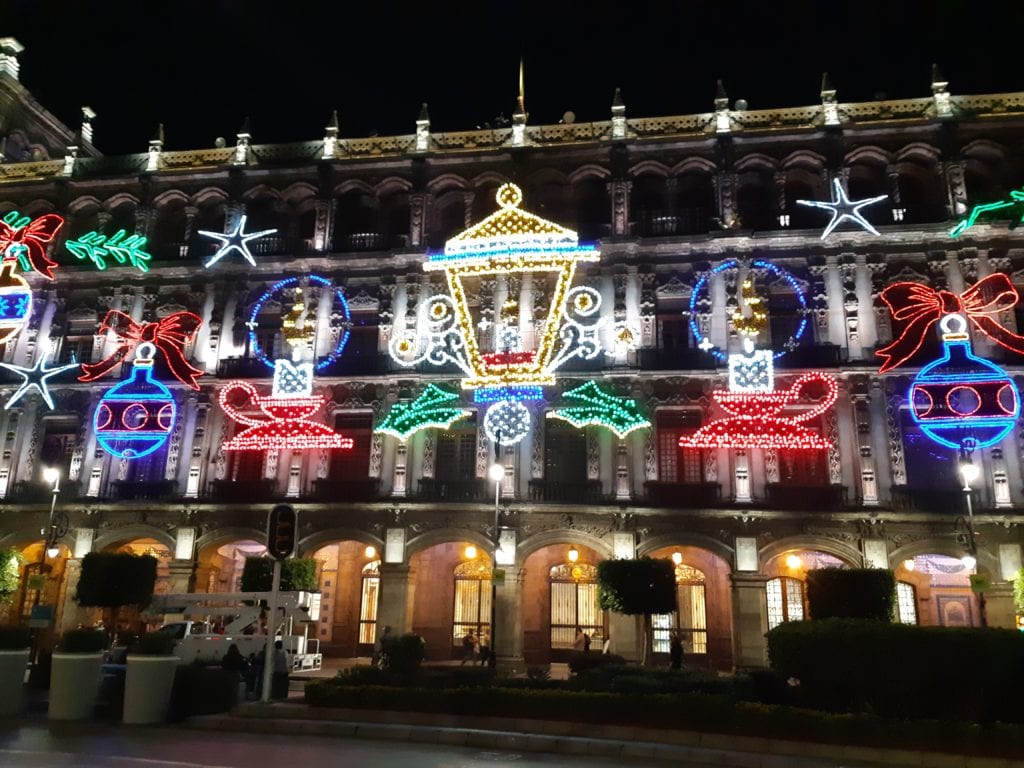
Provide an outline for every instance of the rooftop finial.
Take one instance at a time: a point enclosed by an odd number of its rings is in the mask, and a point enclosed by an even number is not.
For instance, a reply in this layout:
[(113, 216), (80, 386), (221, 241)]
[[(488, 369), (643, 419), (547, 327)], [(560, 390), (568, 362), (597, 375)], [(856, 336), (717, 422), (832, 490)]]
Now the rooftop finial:
[(9, 76), (16, 81), (19, 79), (19, 69), (20, 65), (18, 59), (19, 54), (24, 51), (24, 47), (15, 37), (4, 37), (0, 39), (0, 74), (4, 74)]
[[(722, 80), (718, 79), (716, 82), (716, 89), (715, 96), (716, 108), (722, 106), (728, 107), (728, 96)], [(718, 105), (722, 101), (726, 103), (723, 105)]]
[(83, 141), (91, 144), (93, 141), (93, 130), (92, 121), (96, 116), (95, 110), (88, 106), (81, 106), (82, 119), (80, 133)]
[(150, 140), (147, 161), (147, 166), (146, 170), (150, 172), (157, 171), (160, 167), (161, 155), (164, 143), (164, 125), (160, 123), (155, 134), (154, 138)]
[(322, 159), (331, 159), (335, 157), (337, 152), (338, 137), (340, 126), (337, 110), (332, 110), (331, 116), (325, 129), (324, 142), (322, 155)]
[(417, 152), (425, 152), (429, 149), (430, 141), (430, 120), (428, 110), (428, 106), (425, 101), (421, 106), (419, 116), (416, 122), (416, 131), (415, 148)]
[(729, 111), (729, 103), (727, 94), (721, 79), (716, 81), (715, 112), (715, 123), (716, 133), (725, 134), (731, 132), (731, 117)]
[(943, 76), (937, 64), (932, 63), (931, 87), (935, 112), (936, 116), (941, 119), (953, 118), (953, 112), (951, 102), (950, 93), (948, 89), (948, 82)]
[(233, 163), (236, 165), (244, 165), (248, 164), (250, 157), (251, 131), (249, 116), (244, 119), (237, 133), (237, 138)]
[(516, 109), (512, 117), (512, 125), (511, 144), (514, 146), (523, 146), (525, 142), (525, 130), (528, 114), (525, 109), (524, 61), (521, 57), (519, 67), (518, 90)]
[(517, 113), (526, 115), (525, 104), (524, 65), (524, 59), (521, 57), (519, 65), (518, 85), (517, 108)]
[(621, 94), (620, 88), (616, 87), (614, 93), (611, 109), (612, 135), (613, 140), (624, 140), (627, 134), (626, 117), (626, 109)]
[(836, 91), (827, 72), (824, 72), (822, 76), (820, 95), (822, 104), (824, 123), (827, 126), (836, 126), (840, 125), (840, 120), (836, 95)]
[(931, 70), (931, 84), (934, 92), (936, 87), (945, 88), (948, 86), (948, 80), (943, 75), (937, 63), (933, 63)]

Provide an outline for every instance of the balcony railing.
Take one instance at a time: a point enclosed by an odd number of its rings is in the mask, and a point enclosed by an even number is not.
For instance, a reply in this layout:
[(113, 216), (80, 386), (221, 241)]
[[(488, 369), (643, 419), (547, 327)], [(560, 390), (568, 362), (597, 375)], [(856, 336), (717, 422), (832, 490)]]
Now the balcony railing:
[(112, 483), (112, 497), (117, 500), (154, 500), (171, 498), (177, 494), (178, 486), (175, 480), (164, 480), (162, 481), (116, 481)]
[[(52, 500), (53, 488), (49, 483), (34, 481), (17, 481), (11, 487), (5, 500), (11, 503), (48, 503)], [(80, 498), (80, 484), (76, 481), (67, 481), (62, 479), (60, 483), (58, 501), (65, 501)]]
[(819, 486), (793, 485), (777, 483), (768, 483), (766, 487), (767, 505), (772, 508), (781, 509), (827, 511), (847, 506), (847, 487), (840, 485), (827, 485)]
[(223, 502), (257, 502), (270, 501), (279, 496), (276, 481), (271, 479), (262, 479), (258, 480), (215, 480), (210, 483), (207, 490), (207, 495), (212, 501)]
[[(892, 486), (891, 491), (892, 507), (898, 511), (935, 513), (958, 515), (966, 513), (966, 504), (963, 492), (955, 488), (951, 489), (917, 488), (908, 486)], [(979, 510), (980, 506), (976, 494), (973, 498), (975, 513)]]
[(419, 480), (419, 499), (429, 501), (444, 501), (469, 502), (493, 500), (493, 488), (485, 479), (457, 480), (441, 480), (434, 478), (424, 478)]
[(684, 208), (673, 214), (658, 212), (643, 214), (637, 228), (643, 237), (661, 237), (705, 233), (709, 231), (709, 223), (705, 210), (701, 208)]
[(600, 480), (591, 480), (572, 482), (539, 479), (528, 482), (531, 501), (542, 502), (599, 504), (604, 500)]
[(327, 478), (315, 480), (313, 484), (313, 497), (317, 500), (338, 502), (342, 503), (372, 501), (379, 498), (379, 479), (370, 478), (355, 480), (339, 480)]
[(691, 483), (680, 483), (657, 481), (647, 481), (645, 485), (647, 500), (651, 505), (686, 509), (705, 508), (719, 505), (721, 496), (720, 484), (707, 482)]
[(260, 361), (252, 358), (233, 358), (220, 361), (217, 366), (217, 378), (272, 378), (272, 369)]
[(385, 247), (385, 238), (381, 233), (369, 232), (363, 232), (342, 236), (336, 244), (336, 250), (344, 252), (349, 251), (354, 252), (383, 250)]

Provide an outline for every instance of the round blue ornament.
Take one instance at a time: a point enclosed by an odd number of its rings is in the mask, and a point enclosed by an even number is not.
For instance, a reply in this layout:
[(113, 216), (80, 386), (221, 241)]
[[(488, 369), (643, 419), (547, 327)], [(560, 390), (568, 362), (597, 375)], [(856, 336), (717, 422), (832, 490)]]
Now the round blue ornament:
[(176, 421), (176, 404), (170, 391), (166, 386), (152, 378), (155, 347), (149, 343), (139, 344), (130, 377), (106, 392), (95, 410), (93, 422), (98, 441), (103, 449), (117, 458), (137, 459), (155, 452), (166, 444)]

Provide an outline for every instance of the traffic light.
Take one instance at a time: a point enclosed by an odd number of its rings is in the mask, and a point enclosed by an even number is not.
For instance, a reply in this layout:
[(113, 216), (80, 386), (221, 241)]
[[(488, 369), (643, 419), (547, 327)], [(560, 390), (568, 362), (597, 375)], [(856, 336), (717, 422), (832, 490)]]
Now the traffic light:
[(267, 549), (271, 556), (279, 560), (283, 560), (293, 555), (296, 547), (297, 525), (297, 514), (292, 506), (285, 504), (280, 504), (273, 507), (268, 518), (267, 537)]

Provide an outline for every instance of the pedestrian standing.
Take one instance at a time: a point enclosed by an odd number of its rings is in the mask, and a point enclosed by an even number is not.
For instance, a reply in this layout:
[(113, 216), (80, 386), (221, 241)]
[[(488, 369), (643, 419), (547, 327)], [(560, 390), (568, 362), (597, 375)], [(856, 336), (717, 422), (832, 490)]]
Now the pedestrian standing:
[(488, 630), (485, 630), (482, 635), (480, 641), (480, 665), (484, 666), (488, 661), (492, 652), (490, 635)]
[(683, 656), (683, 644), (678, 632), (673, 632), (670, 636), (670, 644), (669, 648), (670, 662), (671, 669), (676, 670), (680, 670), (682, 666)]
[(288, 685), (290, 668), (287, 653), (283, 647), (283, 641), (277, 640), (274, 645), (275, 650), (273, 657), (271, 692), (271, 699), (286, 699), (288, 695)]

